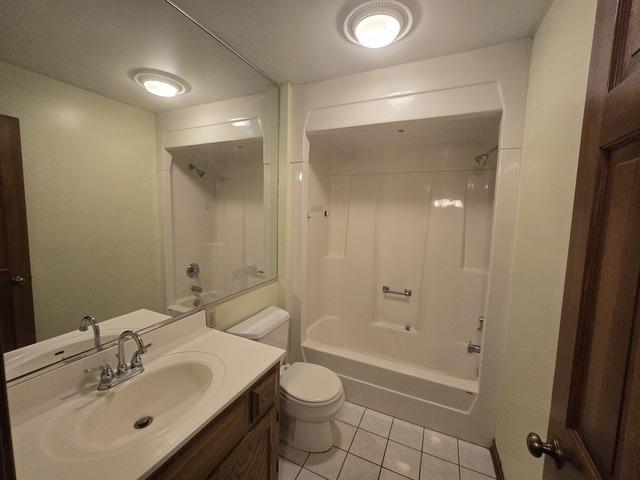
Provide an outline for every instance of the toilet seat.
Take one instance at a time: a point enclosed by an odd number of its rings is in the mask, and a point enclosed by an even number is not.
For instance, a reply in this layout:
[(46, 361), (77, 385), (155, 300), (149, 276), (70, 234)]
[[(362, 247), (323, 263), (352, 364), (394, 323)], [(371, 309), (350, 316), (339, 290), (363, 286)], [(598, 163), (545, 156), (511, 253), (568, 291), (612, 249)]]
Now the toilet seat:
[(280, 388), (283, 396), (294, 402), (303, 404), (313, 407), (319, 407), (324, 406), (333, 402), (343, 394), (343, 390), (342, 383), (337, 375), (327, 368), (319, 365), (298, 362), (291, 365), (285, 365), (281, 367)]

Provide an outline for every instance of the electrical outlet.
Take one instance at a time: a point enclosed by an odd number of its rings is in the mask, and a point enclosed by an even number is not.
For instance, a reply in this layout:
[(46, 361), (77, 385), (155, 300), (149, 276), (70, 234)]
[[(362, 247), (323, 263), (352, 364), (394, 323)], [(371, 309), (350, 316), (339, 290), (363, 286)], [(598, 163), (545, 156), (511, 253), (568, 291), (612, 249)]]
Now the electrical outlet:
[(215, 308), (211, 308), (211, 309), (206, 310), (206, 327), (214, 329), (216, 326), (216, 317)]

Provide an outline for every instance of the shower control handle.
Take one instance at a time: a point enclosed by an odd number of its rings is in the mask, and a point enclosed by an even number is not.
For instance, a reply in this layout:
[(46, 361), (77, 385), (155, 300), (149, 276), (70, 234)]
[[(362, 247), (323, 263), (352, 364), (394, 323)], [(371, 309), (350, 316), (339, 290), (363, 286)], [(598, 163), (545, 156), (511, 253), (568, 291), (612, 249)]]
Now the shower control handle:
[(199, 265), (196, 263), (191, 263), (187, 266), (186, 270), (186, 274), (188, 278), (197, 278), (199, 277), (200, 269)]
[(410, 289), (406, 289), (405, 287), (404, 291), (393, 290), (388, 286), (383, 286), (381, 291), (385, 294), (389, 294), (400, 295), (408, 297), (412, 297), (412, 290)]

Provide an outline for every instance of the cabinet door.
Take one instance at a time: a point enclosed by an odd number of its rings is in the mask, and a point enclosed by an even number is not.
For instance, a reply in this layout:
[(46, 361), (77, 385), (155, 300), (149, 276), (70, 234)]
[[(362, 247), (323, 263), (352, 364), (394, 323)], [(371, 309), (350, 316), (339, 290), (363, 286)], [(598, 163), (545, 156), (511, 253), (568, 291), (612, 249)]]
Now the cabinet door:
[(223, 462), (210, 479), (214, 480), (277, 480), (278, 428), (277, 410), (274, 405), (262, 418)]

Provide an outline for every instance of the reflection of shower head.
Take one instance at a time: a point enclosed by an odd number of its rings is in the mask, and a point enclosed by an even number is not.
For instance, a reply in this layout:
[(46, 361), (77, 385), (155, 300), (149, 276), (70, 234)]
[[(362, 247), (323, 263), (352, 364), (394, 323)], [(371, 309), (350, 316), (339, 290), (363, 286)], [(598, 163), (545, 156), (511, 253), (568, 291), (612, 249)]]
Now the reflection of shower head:
[(498, 149), (498, 146), (495, 146), (488, 151), (482, 154), (475, 157), (475, 161), (478, 165), (483, 166), (485, 165), (489, 157), (489, 155)]
[(199, 177), (203, 177), (204, 176), (206, 172), (205, 171), (200, 169), (191, 163), (189, 163), (188, 166), (189, 170), (195, 170), (197, 174)]

